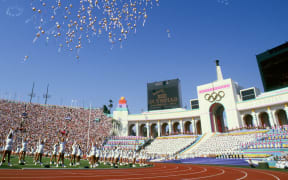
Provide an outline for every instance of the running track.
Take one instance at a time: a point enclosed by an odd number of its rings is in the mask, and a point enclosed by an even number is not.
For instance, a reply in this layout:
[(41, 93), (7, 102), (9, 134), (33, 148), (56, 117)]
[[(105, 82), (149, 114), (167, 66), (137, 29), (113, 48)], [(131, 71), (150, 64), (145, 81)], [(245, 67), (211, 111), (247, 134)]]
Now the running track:
[(134, 180), (145, 179), (149, 180), (153, 179), (172, 180), (191, 180), (200, 179), (207, 180), (205, 179), (214, 180), (229, 180), (234, 179), (241, 180), (245, 179), (246, 180), (271, 180), (288, 179), (288, 172), (278, 171), (261, 170), (257, 169), (237, 168), (229, 167), (209, 166), (201, 165), (179, 164), (156, 163), (154, 167), (147, 168), (127, 169), (30, 169), (20, 170), (4, 169), (0, 170), (0, 180), (4, 179), (11, 180), (15, 179), (20, 180), (35, 180), (42, 179), (49, 180), (47, 179), (60, 180), (89, 180), (94, 179), (127, 180)]

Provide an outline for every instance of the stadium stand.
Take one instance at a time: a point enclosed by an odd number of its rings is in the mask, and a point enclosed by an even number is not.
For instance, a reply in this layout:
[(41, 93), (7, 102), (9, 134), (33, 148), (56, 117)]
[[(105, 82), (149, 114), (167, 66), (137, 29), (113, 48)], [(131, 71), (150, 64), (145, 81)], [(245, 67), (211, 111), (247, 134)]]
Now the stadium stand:
[(204, 141), (200, 142), (198, 146), (194, 147), (191, 148), (186, 151), (183, 152), (183, 155), (185, 155), (185, 157), (214, 157), (224, 155), (226, 155), (241, 154), (241, 150), (242, 144), (247, 143), (249, 143), (255, 141), (256, 137), (256, 131), (249, 131), (247, 132), (223, 133), (221, 134), (213, 134)]
[(181, 136), (162, 137), (158, 137), (148, 146), (147, 146), (145, 150), (149, 153), (153, 154), (162, 155), (168, 155), (166, 154), (173, 155), (175, 154), (192, 143), (196, 141), (197, 136), (183, 136), (179, 135)]
[[(98, 140), (103, 141), (110, 133), (112, 126), (111, 118), (106, 116), (101, 109), (89, 109), (50, 105), (45, 105), (30, 103), (17, 102), (5, 100), (0, 100), (0, 115), (1, 127), (0, 140), (4, 145), (9, 128), (14, 128), (16, 135), (18, 138), (14, 144), (14, 150), (21, 142), (21, 136), (29, 136), (30, 140), (29, 141), (28, 147), (36, 148), (36, 144), (39, 137), (45, 138), (47, 142), (44, 151), (46, 152), (50, 152), (54, 142), (58, 140), (58, 135), (64, 135), (69, 133), (69, 140), (66, 147), (70, 148), (74, 141), (79, 141), (84, 151), (87, 151), (87, 142), (91, 140)], [(90, 137), (88, 137), (88, 129), (90, 129)], [(89, 116), (90, 118), (90, 124), (89, 121)]]
[(288, 153), (288, 126), (286, 125), (285, 125), (280, 127), (274, 128), (270, 130), (266, 133), (260, 133), (256, 134), (256, 139), (253, 141), (248, 143), (244, 143), (242, 146), (242, 150), (246, 157), (257, 157), (280, 156), (280, 157)]
[(132, 149), (130, 150), (138, 149), (143, 145), (144, 145), (148, 138), (139, 136), (122, 136), (124, 137), (118, 136), (113, 136), (111, 137), (110, 137), (106, 144), (105, 143), (104, 148), (111, 149), (112, 149), (117, 146), (125, 149)]

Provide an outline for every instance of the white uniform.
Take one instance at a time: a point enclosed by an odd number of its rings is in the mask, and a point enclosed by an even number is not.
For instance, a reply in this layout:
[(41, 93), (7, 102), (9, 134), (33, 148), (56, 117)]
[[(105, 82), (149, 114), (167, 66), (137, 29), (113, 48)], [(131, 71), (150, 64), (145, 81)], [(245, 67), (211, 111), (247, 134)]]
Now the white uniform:
[(133, 157), (132, 155), (133, 159), (136, 158), (137, 155), (136, 150), (133, 152)]
[(100, 156), (100, 150), (98, 149), (97, 148), (95, 153), (96, 155), (95, 156), (99, 158)]
[(9, 138), (10, 132), (8, 136), (7, 136), (5, 150), (11, 151), (12, 150), (13, 140), (13, 135), (12, 138)]
[(41, 142), (38, 146), (37, 153), (39, 153), (43, 154), (44, 152), (44, 144), (41, 144)]
[(57, 155), (59, 145), (57, 144), (59, 143), (57, 143), (53, 145), (53, 150), (52, 154), (55, 155)]
[(60, 146), (59, 150), (59, 154), (60, 153), (64, 154), (65, 150), (66, 141), (62, 142), (60, 142), (59, 148)]
[(21, 152), (26, 152), (27, 150), (27, 146), (28, 142), (23, 140), (22, 141), (22, 145)]
[(80, 147), (81, 146), (77, 145), (77, 156), (82, 156), (82, 152)]
[(77, 144), (75, 142), (72, 146), (72, 153), (70, 154), (75, 155), (77, 154)]
[(90, 157), (93, 156), (95, 156), (96, 150), (96, 145), (92, 144), (92, 146), (90, 152)]
[(104, 150), (102, 150), (104, 149), (100, 150), (100, 156), (99, 157), (103, 159), (104, 157)]
[(114, 154), (114, 158), (117, 159), (120, 157), (120, 151), (117, 147), (117, 149), (115, 149)]
[(34, 154), (34, 149), (35, 148), (31, 147), (31, 152), (30, 150), (31, 154)]
[(14, 139), (10, 138), (12, 139), (8, 138), (7, 137), (6, 142), (5, 150), (11, 151), (12, 150), (13, 140)]
[(107, 150), (106, 155), (107, 158), (111, 158), (111, 151), (109, 150)]
[[(6, 139), (6, 143), (5, 150), (12, 151), (13, 141), (13, 133), (14, 133), (12, 129), (11, 128), (8, 134)], [(8, 137), (12, 134), (11, 138)]]
[(103, 153), (103, 157), (106, 158), (108, 158), (108, 151), (105, 149)]
[(130, 150), (128, 153), (128, 158), (131, 160), (133, 160), (133, 152)]
[(17, 146), (15, 153), (20, 153), (20, 151), (21, 147), (19, 146)]

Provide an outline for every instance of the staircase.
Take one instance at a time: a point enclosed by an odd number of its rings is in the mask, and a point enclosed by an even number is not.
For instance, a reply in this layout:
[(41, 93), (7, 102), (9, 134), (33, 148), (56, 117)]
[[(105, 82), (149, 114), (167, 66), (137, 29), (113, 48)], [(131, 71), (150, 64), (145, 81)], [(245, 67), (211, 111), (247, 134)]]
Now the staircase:
[(205, 133), (198, 141), (194, 143), (189, 147), (187, 147), (187, 149), (179, 153), (179, 154), (183, 155), (181, 154), (188, 154), (192, 152), (193, 148), (197, 148), (197, 147), (202, 145), (204, 143), (211, 137), (215, 135), (215, 133)]

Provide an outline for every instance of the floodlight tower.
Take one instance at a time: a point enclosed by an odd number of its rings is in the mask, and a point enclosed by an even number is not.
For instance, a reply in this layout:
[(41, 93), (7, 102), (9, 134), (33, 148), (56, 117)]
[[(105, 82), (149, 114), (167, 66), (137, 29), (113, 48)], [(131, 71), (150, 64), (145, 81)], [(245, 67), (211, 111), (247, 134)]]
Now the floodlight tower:
[(36, 96), (34, 92), (34, 89), (35, 83), (33, 82), (32, 90), (30, 94), (27, 96), (30, 96), (30, 102), (29, 100), (30, 104), (32, 102), (32, 98)]
[(46, 94), (43, 94), (43, 98), (45, 99), (45, 106), (47, 103), (48, 98), (52, 97), (48, 94), (49, 87), (49, 83), (47, 86)]

